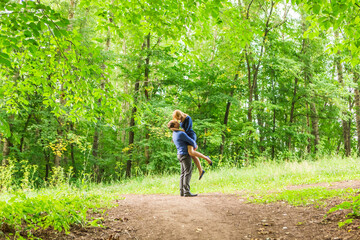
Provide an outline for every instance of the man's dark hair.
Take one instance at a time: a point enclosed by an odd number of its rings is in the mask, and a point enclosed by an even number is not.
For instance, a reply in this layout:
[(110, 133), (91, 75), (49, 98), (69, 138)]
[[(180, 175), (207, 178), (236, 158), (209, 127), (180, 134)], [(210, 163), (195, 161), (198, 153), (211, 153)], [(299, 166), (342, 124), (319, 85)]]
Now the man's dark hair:
[(171, 120), (168, 124), (169, 125), (167, 125), (169, 129), (170, 129), (175, 127), (176, 121), (175, 120)]

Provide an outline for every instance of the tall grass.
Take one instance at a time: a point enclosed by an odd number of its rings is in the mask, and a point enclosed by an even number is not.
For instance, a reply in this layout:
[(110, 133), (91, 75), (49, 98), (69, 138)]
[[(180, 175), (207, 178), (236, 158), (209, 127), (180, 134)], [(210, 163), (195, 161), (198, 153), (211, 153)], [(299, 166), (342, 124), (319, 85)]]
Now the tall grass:
[(61, 167), (53, 169), (52, 175), (46, 185), (40, 188), (35, 188), (34, 170), (36, 170), (35, 166), (29, 165), (25, 162), (19, 164), (26, 166), (22, 168), (15, 167), (15, 161), (10, 161), (8, 166), (0, 166), (0, 239), (5, 231), (6, 236), (13, 236), (14, 239), (39, 239), (34, 237), (35, 231), (51, 228), (56, 231), (68, 233), (71, 226), (78, 225), (83, 226), (100, 226), (99, 218), (94, 218), (89, 215), (92, 211), (105, 211), (105, 209), (112, 206), (112, 199), (120, 197), (115, 194), (104, 194), (105, 191), (95, 187), (93, 183), (86, 176), (82, 176), (81, 183), (78, 187), (71, 183), (72, 173), (71, 169), (66, 172)]
[[(191, 191), (198, 193), (210, 193), (215, 192), (228, 193), (269, 191), (278, 191), (289, 185), (296, 185), (339, 181), (356, 179), (360, 179), (360, 159), (335, 157), (330, 157), (321, 159), (317, 161), (289, 162), (262, 162), (255, 165), (242, 168), (231, 168), (227, 167), (213, 170), (208, 167), (202, 180), (198, 180), (198, 173), (194, 171), (191, 183)], [(111, 188), (116, 188), (121, 193), (144, 194), (178, 194), (178, 188), (179, 174), (173, 174), (171, 175), (141, 177), (120, 183), (111, 185)]]

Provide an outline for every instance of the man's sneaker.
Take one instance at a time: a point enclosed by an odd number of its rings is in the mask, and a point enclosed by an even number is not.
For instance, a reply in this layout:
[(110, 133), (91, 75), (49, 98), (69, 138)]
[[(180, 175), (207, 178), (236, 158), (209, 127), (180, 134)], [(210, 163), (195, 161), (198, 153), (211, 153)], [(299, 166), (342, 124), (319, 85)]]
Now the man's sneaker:
[(185, 192), (184, 197), (193, 197), (197, 196), (197, 194), (193, 194), (190, 192), (187, 193), (186, 194)]

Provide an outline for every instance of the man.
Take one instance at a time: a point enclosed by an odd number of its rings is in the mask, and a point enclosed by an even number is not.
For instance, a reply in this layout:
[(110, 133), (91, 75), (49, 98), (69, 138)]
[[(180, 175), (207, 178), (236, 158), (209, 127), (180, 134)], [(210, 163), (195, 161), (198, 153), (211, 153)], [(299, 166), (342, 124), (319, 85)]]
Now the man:
[(190, 193), (190, 183), (192, 172), (192, 160), (188, 152), (187, 146), (190, 145), (195, 149), (197, 148), (196, 142), (189, 137), (186, 133), (180, 130), (174, 130), (179, 129), (180, 125), (178, 121), (172, 120), (168, 123), (168, 128), (173, 131), (173, 141), (177, 149), (178, 159), (181, 165), (180, 186), (180, 195), (187, 197), (194, 197), (198, 195)]

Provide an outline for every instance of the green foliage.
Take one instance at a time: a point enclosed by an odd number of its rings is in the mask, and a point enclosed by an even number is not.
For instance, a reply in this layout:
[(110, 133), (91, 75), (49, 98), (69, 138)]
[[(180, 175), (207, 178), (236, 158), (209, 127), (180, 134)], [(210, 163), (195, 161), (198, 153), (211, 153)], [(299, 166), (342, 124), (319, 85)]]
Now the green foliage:
[(70, 169), (67, 173), (61, 168), (54, 168), (52, 176), (47, 187), (33, 188), (38, 184), (34, 176), (36, 169), (36, 165), (29, 165), (23, 161), (19, 165), (11, 160), (9, 166), (0, 166), (0, 184), (2, 192), (0, 196), (0, 215), (1, 223), (0, 228), (11, 232), (5, 232), (5, 234), (12, 234), (17, 238), (31, 237), (38, 231), (50, 228), (56, 231), (68, 233), (72, 226), (79, 225), (83, 227), (90, 226), (101, 226), (101, 221), (87, 217), (91, 210), (103, 212), (112, 205), (110, 201), (116, 195), (112, 194), (105, 194), (89, 187), (87, 178), (83, 176), (80, 187), (76, 187), (71, 184), (72, 173)]
[(264, 203), (268, 203), (272, 202), (285, 201), (289, 204), (295, 206), (316, 205), (314, 206), (322, 205), (327, 199), (335, 197), (347, 197), (354, 194), (357, 191), (353, 189), (343, 189), (329, 190), (323, 187), (313, 187), (309, 188), (294, 190), (286, 190), (281, 192), (268, 194), (269, 195), (259, 195), (249, 198), (249, 202)]
[[(173, 0), (87, 1), (74, 2), (45, 0), (40, 3), (35, 1), (2, 1), (0, 7), (0, 131), (3, 144), (3, 163), (12, 158), (18, 167), (36, 177), (39, 186), (43, 181), (53, 181), (57, 173), (53, 167), (71, 168), (77, 180), (82, 175), (89, 175), (99, 181), (121, 180), (127, 175), (141, 176), (151, 174), (177, 172), (176, 152), (166, 126), (174, 109), (179, 109), (193, 117), (199, 151), (212, 157), (216, 167), (231, 166), (242, 167), (269, 160), (286, 161), (348, 153), (343, 143), (344, 126), (349, 126), (350, 145), (353, 156), (357, 155), (355, 132), (359, 131), (355, 124), (357, 104), (354, 90), (359, 88), (357, 81), (359, 43), (357, 7), (350, 0), (335, 2), (299, 0), (294, 2), (272, 1), (223, 1), (213, 0), (185, 1)], [(336, 63), (340, 58), (343, 69), (343, 79), (341, 83)], [(19, 164), (24, 159), (33, 170), (25, 169), (27, 164)], [(335, 39), (335, 32), (339, 28), (339, 34)], [(340, 126), (343, 120), (348, 123)]]
[(92, 219), (86, 218), (90, 209), (97, 209), (109, 206), (108, 201), (109, 196), (104, 197), (100, 194), (82, 190), (64, 185), (56, 189), (44, 189), (37, 191), (33, 191), (27, 192), (17, 191), (7, 195), (0, 200), (1, 205), (0, 210), (0, 216), (2, 224), (2, 228), (6, 226), (14, 233), (16, 237), (27, 236), (31, 236), (36, 231), (40, 229), (46, 229), (50, 227), (56, 231), (69, 233), (70, 227), (75, 225), (86, 226), (101, 226), (96, 219)]
[(359, 195), (352, 197), (352, 200), (350, 201), (345, 201), (338, 205), (330, 209), (328, 213), (331, 213), (337, 211), (346, 209), (350, 209), (352, 211), (348, 214), (346, 215), (347, 219), (343, 221), (339, 222), (339, 227), (342, 227), (348, 224), (351, 224), (354, 219), (360, 217), (360, 196)]

